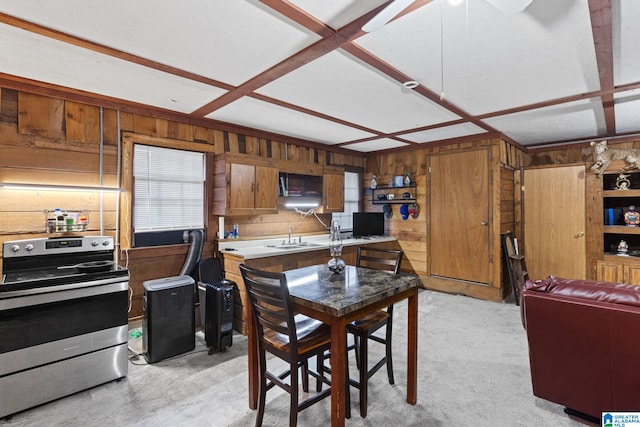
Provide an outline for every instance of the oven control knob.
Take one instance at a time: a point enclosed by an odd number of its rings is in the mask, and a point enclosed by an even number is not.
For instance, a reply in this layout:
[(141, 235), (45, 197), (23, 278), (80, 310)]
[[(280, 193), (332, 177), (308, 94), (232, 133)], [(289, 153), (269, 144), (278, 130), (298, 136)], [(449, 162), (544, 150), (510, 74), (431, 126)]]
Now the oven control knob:
[(11, 251), (14, 252), (18, 252), (20, 249), (21, 248), (17, 245), (12, 245), (11, 247)]
[(104, 246), (108, 246), (110, 243), (110, 241), (108, 240), (104, 240), (103, 242), (102, 240), (102, 245)]
[(28, 251), (32, 251), (34, 248), (35, 247), (31, 244), (27, 244), (25, 247), (26, 250)]
[(99, 245), (99, 242), (97, 241), (93, 241), (92, 240), (91, 245), (95, 247)]

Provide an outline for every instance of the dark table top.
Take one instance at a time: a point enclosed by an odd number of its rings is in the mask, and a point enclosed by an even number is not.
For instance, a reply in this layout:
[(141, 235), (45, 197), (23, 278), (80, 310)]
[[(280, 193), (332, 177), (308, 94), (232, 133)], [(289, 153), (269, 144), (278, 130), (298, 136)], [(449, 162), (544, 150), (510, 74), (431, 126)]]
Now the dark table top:
[(403, 272), (397, 275), (387, 271), (351, 266), (346, 266), (344, 271), (340, 273), (335, 273), (329, 270), (326, 264), (322, 264), (285, 271), (290, 295), (296, 303), (338, 317), (345, 315), (368, 305), (384, 300), (393, 295), (421, 285), (421, 280), (417, 275)]

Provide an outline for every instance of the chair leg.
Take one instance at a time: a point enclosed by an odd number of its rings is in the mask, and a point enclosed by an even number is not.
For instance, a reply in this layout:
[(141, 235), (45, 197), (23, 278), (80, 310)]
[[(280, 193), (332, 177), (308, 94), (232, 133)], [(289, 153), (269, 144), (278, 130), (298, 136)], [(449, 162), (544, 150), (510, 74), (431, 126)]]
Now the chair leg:
[(316, 381), (316, 392), (318, 392), (322, 391), (323, 385), (324, 374), (325, 374), (323, 367), (324, 365), (323, 361), (324, 359), (324, 352), (316, 354), (316, 371), (320, 376), (322, 378), (317, 378)]
[(309, 391), (309, 375), (308, 364), (308, 360), (305, 359), (302, 363), (301, 365), (302, 369), (302, 383), (304, 393)]
[(393, 364), (392, 357), (392, 336), (391, 317), (388, 321), (386, 328), (386, 341), (385, 345), (386, 349), (386, 363), (388, 376), (389, 384), (394, 384)]
[(297, 362), (291, 363), (290, 367), (291, 371), (290, 378), (291, 391), (290, 396), (290, 421), (289, 423), (290, 427), (294, 427), (297, 425), (298, 405), (298, 364)]
[(367, 405), (368, 383), (368, 339), (365, 337), (360, 337), (359, 348), (360, 356), (359, 373), (360, 409), (361, 417), (365, 418), (367, 414)]
[(263, 352), (259, 357), (259, 372), (260, 380), (259, 387), (258, 408), (258, 412), (256, 418), (256, 427), (261, 427), (263, 422), (266, 401), (267, 383), (265, 374), (266, 370), (266, 360)]

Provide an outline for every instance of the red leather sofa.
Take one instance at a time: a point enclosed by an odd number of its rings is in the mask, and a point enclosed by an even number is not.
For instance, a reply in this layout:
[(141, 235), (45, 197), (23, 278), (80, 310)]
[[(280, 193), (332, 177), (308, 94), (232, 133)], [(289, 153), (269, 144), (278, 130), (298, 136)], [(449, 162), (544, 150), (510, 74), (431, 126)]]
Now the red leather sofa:
[(588, 416), (601, 420), (601, 412), (616, 411), (640, 411), (640, 286), (593, 281), (566, 279), (550, 276), (543, 280), (525, 282), (521, 295), (521, 313), (528, 340), (533, 395), (567, 407), (567, 413)]

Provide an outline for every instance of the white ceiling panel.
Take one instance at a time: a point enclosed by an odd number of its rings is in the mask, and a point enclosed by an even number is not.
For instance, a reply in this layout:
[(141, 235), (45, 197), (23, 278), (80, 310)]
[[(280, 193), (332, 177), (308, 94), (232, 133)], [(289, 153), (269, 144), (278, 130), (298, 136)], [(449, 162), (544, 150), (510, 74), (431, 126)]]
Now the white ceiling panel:
[(640, 27), (637, 22), (640, 22), (640, 2), (636, 0), (619, 0), (617, 1), (612, 1), (612, 19), (614, 23), (613, 40), (614, 72), (614, 81), (616, 85), (621, 85), (630, 83), (640, 81), (640, 57), (638, 45), (640, 40)]
[(541, 142), (566, 140), (580, 138), (586, 138), (604, 134), (606, 130), (604, 123), (604, 113), (602, 109), (600, 99), (594, 98), (563, 104), (492, 118), (484, 120), (491, 126), (501, 129), (503, 133), (514, 140), (526, 145)]
[(294, 137), (327, 144), (333, 144), (339, 142), (365, 138), (374, 136), (374, 134), (366, 132), (299, 112), (247, 97), (226, 106), (207, 116), (220, 121), (231, 122), (245, 126), (261, 129), (271, 132), (280, 133)]
[(599, 80), (593, 41), (591, 34), (588, 1), (535, 0), (524, 12), (516, 14), (503, 13), (485, 1), (471, 1), (455, 6), (435, 0), (428, 5), (389, 24), (380, 30), (358, 39), (357, 43), (437, 93), (444, 92), (446, 98), (469, 113), (481, 114), (599, 89)]
[(373, 129), (384, 132), (393, 132), (403, 129), (424, 126), (444, 121), (455, 120), (459, 117), (412, 91), (405, 90), (401, 84), (374, 70), (350, 55), (340, 52), (332, 52), (308, 64), (265, 86), (256, 92), (289, 102), (318, 112), (337, 117)]
[(344, 0), (291, 0), (292, 3), (329, 25), (331, 28), (338, 29), (353, 21), (383, 3), (387, 0), (348, 1)]
[(173, 0), (143, 0), (139, 1), (121, 0), (66, 0), (62, 2), (43, 0), (28, 0), (14, 1), (0, 0), (0, 9), (29, 21), (67, 32), (79, 37), (184, 70), (234, 85), (242, 83), (319, 39), (316, 35), (274, 13), (257, 1), (199, 0), (190, 0), (187, 8), (184, 3)]
[[(640, 0), (530, 0), (521, 0), (507, 10), (496, 5), (497, 0), (463, 0), (455, 7), (450, 0), (417, 1), (377, 31), (366, 33), (344, 27), (353, 21), (366, 22), (370, 11), (386, 4), (388, 0), (195, 0), (183, 3), (172, 0), (63, 0), (0, 0), (0, 80), (7, 89), (30, 90), (65, 99), (70, 96), (99, 106), (107, 96), (150, 116), (173, 111), (172, 119), (191, 123), (209, 118), (252, 129), (253, 136), (263, 131), (352, 150), (357, 153), (405, 147), (403, 140), (424, 144), (496, 131), (524, 146), (584, 142), (597, 138), (619, 137), (640, 131), (636, 90), (640, 90), (640, 57), (637, 46), (640, 35)], [(603, 102), (615, 95), (615, 115), (603, 113)], [(599, 76), (614, 76), (616, 87), (600, 87)], [(422, 85), (415, 91), (402, 87), (403, 80), (414, 80)], [(482, 120), (492, 129), (481, 129), (474, 124)], [(347, 143), (371, 138), (375, 142)]]
[(455, 125), (447, 126), (401, 135), (402, 138), (417, 143), (422, 143), (461, 137), (478, 134), (486, 133), (486, 130), (472, 123), (462, 123)]
[(623, 92), (615, 95), (615, 108), (616, 130), (623, 133), (630, 132), (638, 132), (638, 123), (640, 120), (640, 89), (635, 89), (635, 90)]
[(369, 152), (389, 149), (394, 148), (405, 147), (409, 144), (403, 142), (387, 138), (383, 138), (364, 142), (350, 144), (344, 147), (353, 150), (363, 152)]
[(0, 71), (56, 85), (72, 87), (89, 92), (185, 113), (189, 113), (213, 97), (223, 94), (224, 90), (179, 77), (70, 45), (6, 25), (0, 23)]

